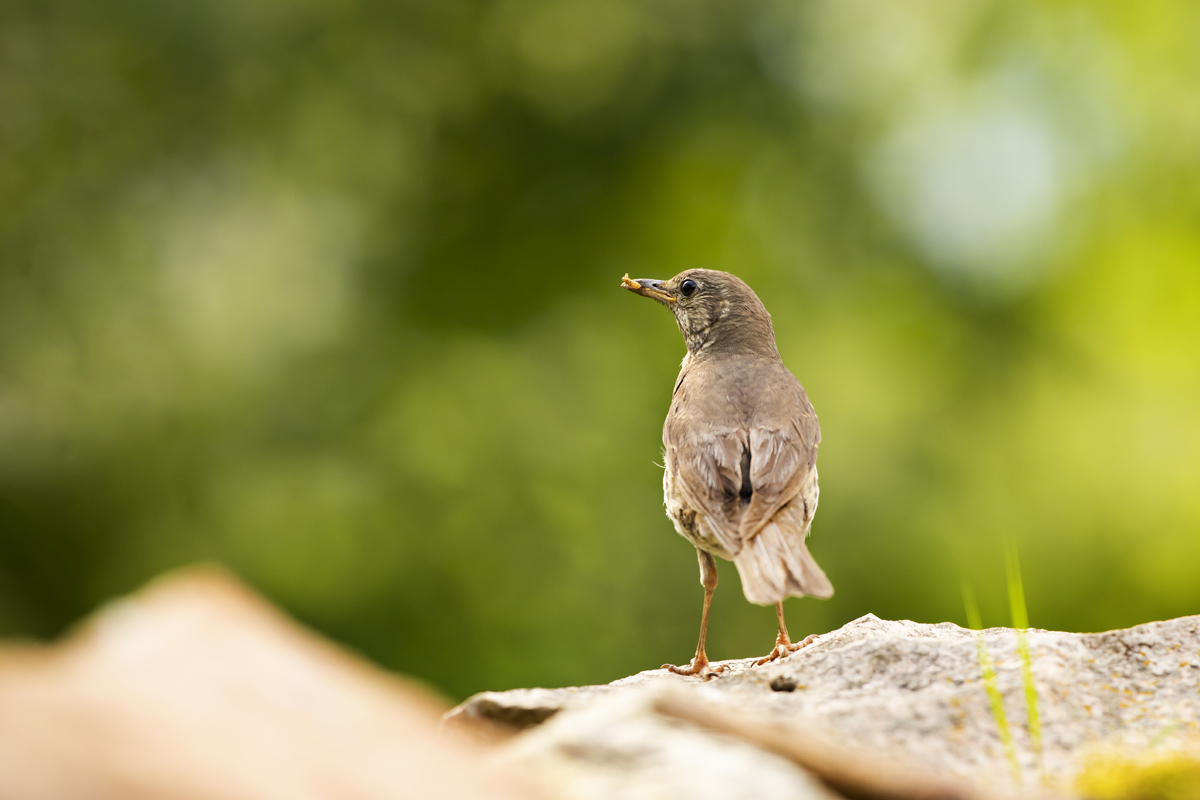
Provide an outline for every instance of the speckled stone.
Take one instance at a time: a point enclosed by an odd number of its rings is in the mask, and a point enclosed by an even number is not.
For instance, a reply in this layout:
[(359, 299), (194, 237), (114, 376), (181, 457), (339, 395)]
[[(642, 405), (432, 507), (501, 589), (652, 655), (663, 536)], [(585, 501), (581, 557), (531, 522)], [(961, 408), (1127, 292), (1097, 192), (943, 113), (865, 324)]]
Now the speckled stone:
[[(449, 714), (453, 719), (484, 718), (528, 729), (508, 746), (554, 779), (556, 790), (569, 797), (589, 797), (601, 774), (592, 767), (609, 742), (638, 739), (658, 753), (654, 774), (662, 775), (689, 762), (669, 754), (672, 737), (679, 736), (684, 750), (702, 747), (697, 741), (717, 735), (654, 716), (652, 697), (665, 691), (684, 694), (698, 703), (820, 736), (866, 759), (885, 753), (937, 774), (955, 775), (992, 786), (1015, 786), (1012, 767), (983, 679), (980, 644), (992, 664), (1022, 785), (1066, 786), (1086, 755), (1097, 748), (1129, 750), (1169, 746), (1200, 735), (1200, 615), (1093, 635), (1035, 630), (1026, 631), (1041, 730), (1040, 751), (1031, 733), (1018, 631), (1001, 627), (975, 633), (949, 623), (933, 624), (881, 620), (869, 614), (821, 637), (786, 659), (756, 668), (750, 660), (730, 662), (728, 672), (708, 681), (652, 670), (603, 686), (488, 693), (471, 698)], [(638, 796), (613, 789), (623, 768), (636, 786), (633, 762), (599, 760), (612, 797)], [(739, 786), (754, 786), (758, 775), (784, 774), (762, 770), (746, 761)], [(726, 760), (713, 768), (725, 776), (736, 772)], [(798, 792), (812, 791), (812, 784), (800, 781)], [(650, 797), (685, 796), (670, 790)]]

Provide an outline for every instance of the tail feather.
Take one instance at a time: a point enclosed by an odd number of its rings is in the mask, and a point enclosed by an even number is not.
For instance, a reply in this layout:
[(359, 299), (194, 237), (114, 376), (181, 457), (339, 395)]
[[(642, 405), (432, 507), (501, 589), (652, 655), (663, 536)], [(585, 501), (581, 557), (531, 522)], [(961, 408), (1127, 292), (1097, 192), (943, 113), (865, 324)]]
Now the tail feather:
[(734, 559), (747, 600), (760, 605), (771, 605), (789, 596), (827, 598), (833, 595), (833, 587), (806, 547), (804, 533), (798, 532), (789, 520), (777, 517), (746, 543)]

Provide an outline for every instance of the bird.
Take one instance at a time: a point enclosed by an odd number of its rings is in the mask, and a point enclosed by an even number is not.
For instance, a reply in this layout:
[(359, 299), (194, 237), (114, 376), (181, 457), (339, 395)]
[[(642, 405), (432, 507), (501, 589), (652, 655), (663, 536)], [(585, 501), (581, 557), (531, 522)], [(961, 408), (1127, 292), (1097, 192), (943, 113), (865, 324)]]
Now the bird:
[(779, 629), (774, 649), (754, 664), (761, 665), (785, 656), (809, 642), (791, 643), (785, 623), (782, 602), (787, 596), (829, 598), (834, 588), (805, 545), (820, 497), (816, 461), (821, 435), (817, 416), (800, 381), (786, 368), (778, 351), (770, 314), (753, 290), (735, 274), (709, 269), (689, 269), (668, 280), (622, 278), (622, 287), (670, 308), (687, 346), (663, 428), (664, 503), (675, 530), (696, 548), (704, 594), (699, 640), (694, 658), (687, 666), (662, 665), (676, 674), (711, 677), (726, 667), (709, 663), (705, 648), (709, 610), (718, 579), (715, 557), (734, 561), (747, 600), (758, 605), (775, 605)]

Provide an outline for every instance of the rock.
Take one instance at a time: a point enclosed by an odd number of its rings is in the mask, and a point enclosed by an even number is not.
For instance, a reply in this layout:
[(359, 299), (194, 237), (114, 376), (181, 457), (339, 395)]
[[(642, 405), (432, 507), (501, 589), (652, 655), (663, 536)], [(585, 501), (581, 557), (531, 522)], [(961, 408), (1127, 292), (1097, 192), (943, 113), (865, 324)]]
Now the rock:
[(612, 800), (616, 798), (675, 798), (695, 800), (838, 800), (838, 796), (800, 767), (785, 758), (730, 736), (716, 734), (656, 712), (654, 705), (658, 694), (635, 688), (597, 702), (583, 705), (514, 740), (508, 752), (510, 762), (539, 777), (546, 795), (572, 800)]
[(485, 766), (484, 750), (437, 731), (444, 704), (424, 689), (382, 671), (306, 631), (225, 574), (214, 570), (195, 570), (172, 576), (104, 609), (62, 643), (52, 646), (8, 645), (0, 649), (0, 797), (33, 800), (71, 798), (139, 800), (145, 798), (275, 800), (412, 798), (518, 798), (531, 796), (511, 775)]
[[(440, 701), (419, 686), (383, 672), (301, 628), (224, 573), (202, 570), (175, 575), (104, 609), (58, 645), (0, 647), (0, 798), (181, 798), (185, 800), (431, 797), (446, 798), (639, 798), (836, 800), (837, 796), (878, 800), (993, 800), (1065, 790), (1089, 754), (1104, 752), (1145, 754), (1193, 741), (1200, 731), (1200, 617), (1180, 618), (1097, 635), (993, 629), (976, 634), (949, 624), (929, 625), (862, 617), (772, 665), (733, 661), (712, 681), (653, 669), (604, 686), (478, 694), (447, 715), (439, 733)], [(454, 734), (484, 726), (512, 731), (501, 748), (485, 747)], [(1028, 689), (1035, 695), (1040, 738), (1027, 710)], [(1011, 745), (1003, 735), (989, 695), (998, 698)], [(1021, 640), (1027, 641), (1033, 680), (1026, 682)]]
[[(717, 798), (739, 791), (768, 792), (788, 773), (745, 756), (741, 770), (713, 755), (687, 767), (686, 753), (721, 750), (705, 737), (739, 742), (739, 754), (749, 747), (805, 766), (845, 793), (857, 796), (896, 796), (888, 787), (913, 786), (907, 797), (936, 785), (943, 796), (984, 796), (990, 793), (1030, 792), (1035, 785), (1066, 790), (1087, 754), (1099, 748), (1129, 751), (1186, 740), (1200, 733), (1200, 617), (1189, 617), (1096, 635), (1030, 630), (1023, 634), (1031, 657), (1032, 684), (1025, 682), (1019, 632), (1001, 627), (976, 633), (945, 622), (937, 625), (886, 621), (868, 615), (818, 639), (784, 660), (756, 668), (749, 661), (729, 662), (731, 670), (708, 681), (653, 670), (603, 687), (489, 693), (469, 699), (447, 716), (453, 722), (479, 718), (531, 727), (509, 744), (510, 757), (533, 768), (554, 792), (570, 797), (597, 797), (597, 787), (609, 787), (609, 797), (644, 796), (632, 790), (648, 775), (664, 775), (682, 768)], [(994, 668), (992, 687), (1002, 702), (1004, 730), (990, 700), (982, 658)], [(657, 779), (661, 797), (697, 797), (677, 781)], [(792, 792), (813, 792), (811, 782), (794, 780)], [(643, 751), (642, 760), (605, 755)], [(1036, 724), (1030, 725), (1029, 700), (1036, 702)]]
[[(554, 689), (540, 688), (478, 693), (447, 713), (444, 719), (447, 726), (453, 728), (483, 721), (494, 723), (516, 730), (523, 730), (540, 724), (564, 709), (590, 706), (598, 699), (612, 696), (636, 688), (705, 683), (701, 677), (675, 675), (664, 669), (641, 672), (608, 684)], [(751, 667), (754, 659), (715, 662), (725, 667), (726, 675), (735, 675)]]

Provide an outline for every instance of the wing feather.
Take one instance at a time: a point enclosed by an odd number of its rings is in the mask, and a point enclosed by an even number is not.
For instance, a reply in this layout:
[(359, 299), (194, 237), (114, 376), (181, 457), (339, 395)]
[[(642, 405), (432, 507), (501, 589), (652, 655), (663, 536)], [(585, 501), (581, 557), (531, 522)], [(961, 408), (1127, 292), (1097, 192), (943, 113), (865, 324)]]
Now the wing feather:
[(749, 444), (751, 451), (751, 482), (754, 491), (748, 508), (742, 517), (739, 533), (740, 541), (745, 542), (757, 535), (783, 507), (797, 497), (815, 467), (817, 446), (815, 441), (806, 441), (806, 430), (801, 417), (782, 429), (756, 427), (749, 432)]
[[(820, 434), (816, 417), (798, 381), (784, 369), (786, 383), (771, 394), (782, 399), (783, 409), (776, 405), (769, 417), (774, 425), (766, 423), (732, 427), (712, 425), (713, 416), (699, 411), (691, 402), (690, 394), (681, 374), (664, 428), (664, 446), (668, 463), (685, 506), (699, 514), (726, 552), (736, 556), (788, 503), (797, 498), (802, 515), (810, 519), (816, 502), (799, 496), (807, 484), (815, 485), (815, 463)], [(746, 477), (741, 473), (748, 460), (750, 473), (748, 482), (752, 492), (747, 504), (740, 493)], [(743, 459), (749, 449), (750, 459)]]
[(739, 518), (736, 507), (736, 500), (741, 482), (741, 456), (743, 449), (740, 431), (728, 430), (694, 436), (671, 425), (666, 432), (667, 448), (673, 455), (679, 489), (687, 506), (703, 516), (708, 526), (725, 550), (733, 555), (741, 550)]

